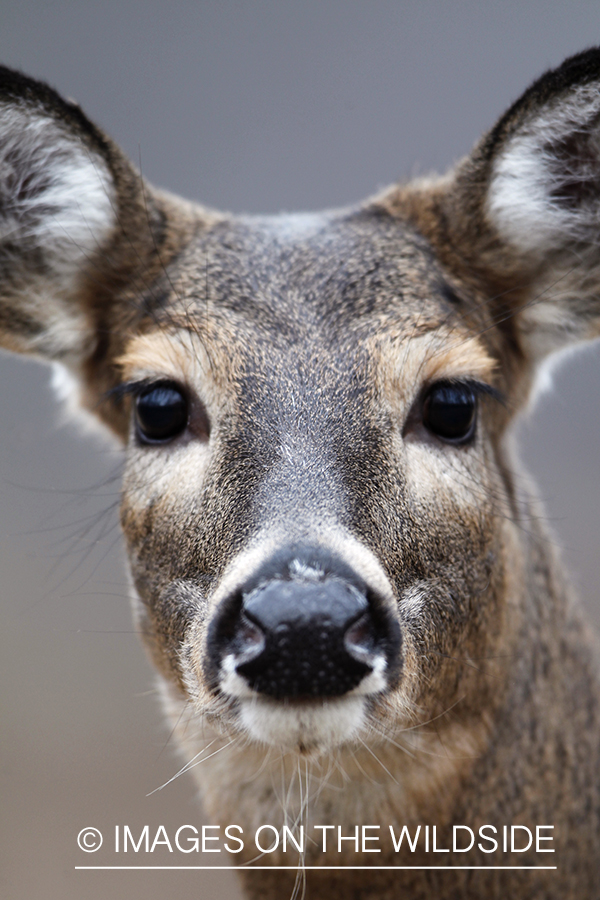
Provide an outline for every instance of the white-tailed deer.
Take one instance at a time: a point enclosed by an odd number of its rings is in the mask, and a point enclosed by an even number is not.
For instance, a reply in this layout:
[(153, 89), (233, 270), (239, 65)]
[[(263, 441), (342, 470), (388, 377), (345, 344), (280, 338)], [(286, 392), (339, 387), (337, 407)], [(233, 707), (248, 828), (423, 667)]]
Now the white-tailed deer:
[[(591, 900), (600, 896), (600, 690), (592, 646), (563, 582), (532, 502), (515, 479), (507, 436), (514, 416), (526, 405), (540, 367), (552, 352), (600, 334), (600, 49), (591, 49), (541, 77), (450, 175), (391, 188), (356, 208), (315, 215), (237, 218), (200, 208), (148, 186), (112, 142), (74, 106), (45, 85), (3, 68), (0, 74), (0, 342), (5, 348), (56, 362), (70, 375), (81, 406), (95, 414), (127, 447), (121, 517), (136, 591), (136, 620), (162, 681), (164, 698), (200, 787), (212, 822), (240, 825), (248, 836), (265, 824), (303, 836), (308, 898), (497, 898)], [(246, 892), (263, 900), (291, 896), (295, 873), (244, 870)], [(477, 838), (469, 853), (450, 848), (455, 825)], [(298, 853), (266, 853), (263, 865), (297, 865)], [(514, 844), (514, 826), (533, 834), (528, 850)], [(345, 840), (357, 827), (370, 826), (366, 844)], [(258, 852), (250, 840), (236, 860), (248, 863)], [(405, 825), (404, 845), (393, 846)]]

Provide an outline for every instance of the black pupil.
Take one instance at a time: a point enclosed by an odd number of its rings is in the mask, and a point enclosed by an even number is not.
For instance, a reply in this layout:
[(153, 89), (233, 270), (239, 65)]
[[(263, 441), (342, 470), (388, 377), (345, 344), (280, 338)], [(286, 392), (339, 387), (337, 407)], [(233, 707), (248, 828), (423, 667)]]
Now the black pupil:
[(187, 422), (187, 404), (182, 392), (173, 385), (165, 384), (155, 386), (138, 396), (136, 404), (136, 415), (138, 430), (140, 434), (144, 439), (152, 441), (164, 441), (174, 437), (185, 429)]
[(434, 386), (427, 396), (424, 407), (424, 422), (427, 428), (441, 438), (450, 441), (467, 441), (472, 435), (474, 430), (476, 407), (476, 400), (473, 390), (468, 386), (447, 383)]

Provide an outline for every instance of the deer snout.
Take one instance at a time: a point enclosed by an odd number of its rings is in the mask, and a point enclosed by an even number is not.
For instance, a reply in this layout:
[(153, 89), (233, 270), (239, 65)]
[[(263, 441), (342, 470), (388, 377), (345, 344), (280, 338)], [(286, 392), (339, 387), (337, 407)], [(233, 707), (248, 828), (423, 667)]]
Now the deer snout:
[(236, 647), (236, 672), (243, 676), (255, 691), (277, 698), (305, 696), (335, 696), (344, 694), (358, 685), (365, 675), (372, 671), (376, 642), (375, 631), (367, 600), (355, 587), (334, 578), (315, 584), (274, 580), (255, 590), (244, 599), (233, 642)]
[(214, 622), (209, 640), (214, 662), (217, 655), (221, 665), (227, 660), (227, 668), (241, 678), (252, 691), (276, 699), (341, 697), (356, 688), (375, 672), (379, 691), (385, 686), (381, 676), (396, 667), (400, 646), (400, 634), (398, 625), (377, 597), (350, 568), (319, 550), (311, 553), (304, 550), (300, 558), (297, 551), (280, 554), (272, 560), (245, 586), (226, 601)]

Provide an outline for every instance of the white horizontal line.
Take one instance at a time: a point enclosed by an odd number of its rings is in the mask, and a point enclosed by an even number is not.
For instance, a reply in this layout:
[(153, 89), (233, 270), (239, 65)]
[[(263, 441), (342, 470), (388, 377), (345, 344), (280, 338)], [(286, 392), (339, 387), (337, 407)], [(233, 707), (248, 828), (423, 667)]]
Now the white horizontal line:
[(558, 866), (407, 866), (254, 866), (169, 866), (156, 865), (152, 866), (75, 866), (75, 870), (224, 870), (237, 871), (241, 869), (245, 871), (260, 870), (285, 870), (298, 871), (298, 869), (319, 871), (332, 870), (364, 870), (368, 871), (379, 870), (391, 871), (396, 870), (527, 870), (556, 870)]

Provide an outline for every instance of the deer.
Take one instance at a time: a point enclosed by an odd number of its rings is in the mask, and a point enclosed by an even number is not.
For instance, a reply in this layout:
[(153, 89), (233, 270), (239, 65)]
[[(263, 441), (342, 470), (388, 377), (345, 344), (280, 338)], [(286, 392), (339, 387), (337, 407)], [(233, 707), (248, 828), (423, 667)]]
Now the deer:
[[(120, 517), (131, 573), (135, 622), (159, 678), (161, 696), (212, 823), (239, 828), (230, 849), (247, 897), (267, 900), (304, 894), (314, 900), (496, 898), (591, 900), (600, 896), (600, 689), (597, 647), (547, 533), (535, 491), (525, 483), (512, 445), (512, 425), (527, 408), (540, 378), (557, 355), (600, 336), (600, 48), (591, 48), (540, 76), (449, 173), (396, 184), (355, 206), (324, 212), (256, 216), (220, 213), (154, 188), (80, 108), (41, 82), (4, 67), (0, 72), (0, 346), (44, 360), (58, 370), (77, 408), (95, 418), (125, 449)], [(477, 841), (466, 855), (447, 845), (455, 828), (469, 828)], [(272, 831), (260, 846), (244, 839), (267, 825)], [(531, 842), (515, 845), (514, 828), (530, 830)], [(283, 851), (281, 833), (297, 842)]]

